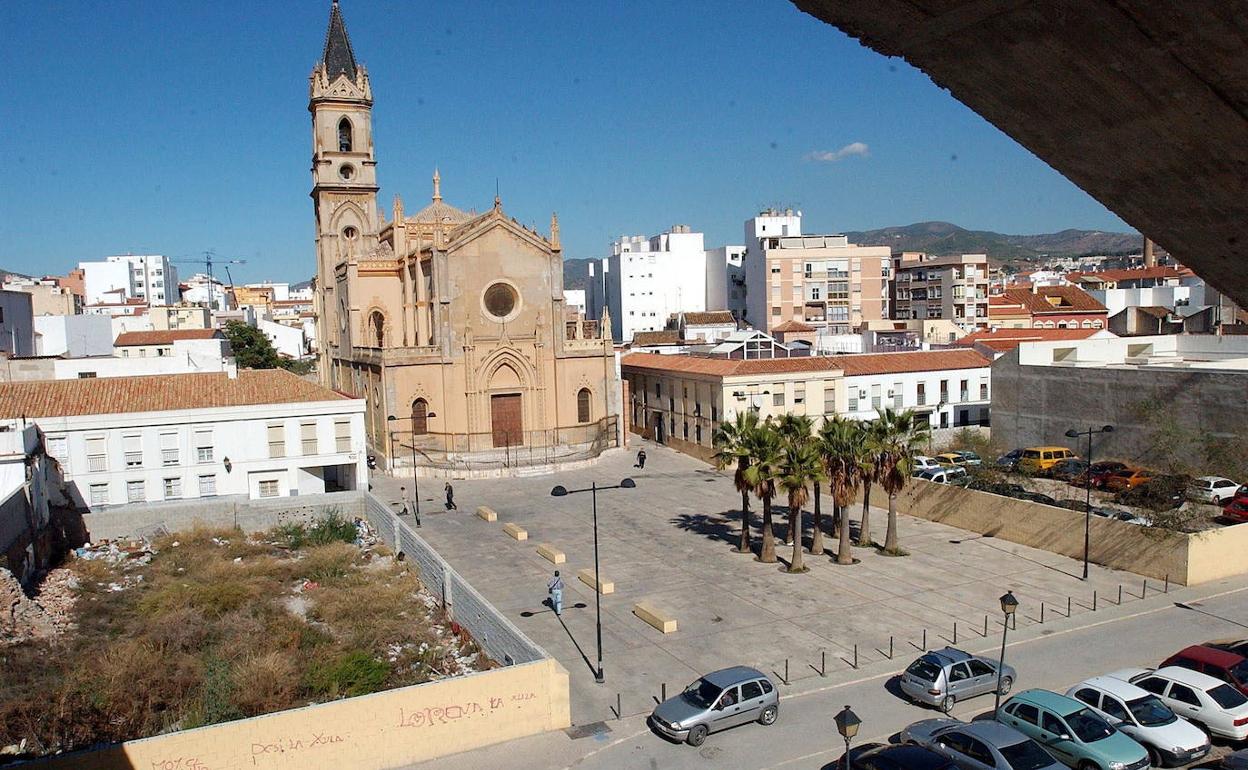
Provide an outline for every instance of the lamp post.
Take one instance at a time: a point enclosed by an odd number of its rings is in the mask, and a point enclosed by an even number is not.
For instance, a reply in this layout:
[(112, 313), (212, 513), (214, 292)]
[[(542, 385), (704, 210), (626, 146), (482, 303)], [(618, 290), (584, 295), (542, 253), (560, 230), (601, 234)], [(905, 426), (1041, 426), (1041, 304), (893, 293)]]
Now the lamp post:
[(1002, 637), (1002, 644), (997, 674), (997, 683), (993, 716), (995, 720), (1000, 706), (1001, 694), (1001, 686), (1007, 635), (1010, 624), (1019, 604), (1012, 592), (1008, 592), (1000, 597), (1000, 604), (1004, 617)]
[[(420, 510), (418, 477), (416, 467), (416, 456), (415, 435), (414, 430), (411, 441), (412, 460), (414, 512), (418, 525), (419, 523)], [(387, 419), (388, 422), (395, 422), (398, 418), (394, 415), (390, 415)], [(432, 412), (427, 412), (426, 419), (436, 417), (436, 413)], [(393, 446), (393, 430), (391, 430), (392, 439), (391, 442)]]
[(597, 665), (595, 673), (595, 681), (602, 684), (605, 680), (602, 658), (601, 583), (599, 552), (596, 495), (598, 490), (623, 489), (632, 489), (636, 487), (635, 481), (630, 478), (624, 478), (619, 484), (610, 486), (599, 486), (595, 483), (591, 483), (591, 487), (570, 490), (561, 485), (555, 486), (551, 491), (552, 496), (558, 497), (587, 492), (591, 492), (594, 551), (595, 599), (597, 649)]
[(848, 704), (833, 717), (838, 731), (845, 741), (845, 770), (851, 770), (850, 745), (851, 741), (857, 734), (861, 721)]
[(1100, 428), (1090, 428), (1085, 430), (1071, 429), (1065, 432), (1066, 437), (1075, 439), (1087, 435), (1087, 455), (1088, 469), (1085, 473), (1085, 537), (1082, 579), (1086, 581), (1089, 575), (1090, 525), (1091, 508), (1090, 503), (1091, 478), (1090, 471), (1092, 464), (1092, 435), (1106, 433), (1112, 433), (1115, 428), (1111, 425), (1105, 425)]

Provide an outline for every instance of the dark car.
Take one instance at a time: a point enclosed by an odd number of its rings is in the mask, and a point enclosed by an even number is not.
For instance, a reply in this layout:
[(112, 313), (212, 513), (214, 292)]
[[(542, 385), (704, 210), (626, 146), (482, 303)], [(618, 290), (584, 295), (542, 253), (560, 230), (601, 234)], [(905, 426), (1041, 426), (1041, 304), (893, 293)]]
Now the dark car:
[(1206, 645), (1193, 645), (1182, 650), (1166, 659), (1160, 667), (1177, 666), (1206, 674), (1231, 685), (1244, 694), (1248, 694), (1248, 658), (1234, 652)]
[[(958, 770), (958, 765), (948, 758), (931, 750), (916, 745), (868, 743), (851, 749), (849, 753), (851, 766), (856, 770)], [(842, 754), (836, 766), (845, 767), (845, 758)]]
[(1115, 461), (1100, 461), (1092, 464), (1081, 474), (1073, 479), (1071, 483), (1082, 488), (1090, 482), (1093, 489), (1103, 488), (1106, 480), (1112, 475), (1127, 468), (1126, 464)]
[(1014, 497), (1021, 493), (1026, 492), (1025, 488), (1017, 484), (991, 481), (981, 477), (976, 477), (968, 484), (967, 488), (973, 490), (987, 492), (998, 495), (1008, 497)]
[(1091, 508), (1085, 500), (1081, 500), (1070, 498), (1056, 500), (1055, 506), (1065, 508), (1082, 513), (1088, 512)]
[(1120, 490), (1113, 501), (1117, 504), (1159, 511), (1171, 510), (1180, 506), (1186, 501), (1187, 490), (1191, 481), (1190, 477), (1178, 475), (1158, 475), (1132, 488)]
[(1065, 481), (1072, 481), (1086, 471), (1089, 466), (1085, 460), (1078, 458), (1070, 458), (1057, 462), (1046, 474), (1052, 478)]
[(1000, 470), (1012, 472), (1017, 470), (1018, 463), (1022, 456), (1023, 449), (1015, 449), (997, 458), (994, 464)]
[(1205, 643), (1205, 646), (1237, 654), (1248, 658), (1248, 638), (1233, 638), (1229, 639), (1216, 640)]
[(1014, 496), (1020, 499), (1052, 506), (1056, 505), (1057, 501), (1050, 496), (1040, 493), (1026, 491)]

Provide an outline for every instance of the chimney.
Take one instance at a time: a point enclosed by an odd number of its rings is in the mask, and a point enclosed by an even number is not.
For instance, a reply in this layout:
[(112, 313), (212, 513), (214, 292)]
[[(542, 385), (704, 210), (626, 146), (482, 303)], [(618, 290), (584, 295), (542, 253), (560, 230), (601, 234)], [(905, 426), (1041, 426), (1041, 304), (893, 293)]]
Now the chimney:
[(1154, 252), (1154, 243), (1147, 237), (1145, 236), (1143, 246), (1143, 262), (1145, 268), (1151, 268), (1156, 266), (1156, 260)]

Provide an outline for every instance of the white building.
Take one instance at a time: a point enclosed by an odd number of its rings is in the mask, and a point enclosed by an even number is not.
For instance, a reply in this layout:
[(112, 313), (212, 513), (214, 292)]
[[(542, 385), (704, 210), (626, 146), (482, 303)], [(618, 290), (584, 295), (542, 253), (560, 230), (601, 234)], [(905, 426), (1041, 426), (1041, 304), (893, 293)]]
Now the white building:
[(27, 415), (43, 432), (48, 453), (59, 461), (69, 494), (76, 505), (93, 509), (111, 505), (221, 496), (278, 497), (367, 488), (363, 401), (342, 396), (282, 370), (244, 370), (236, 373), (163, 375), (92, 380), (66, 380), (0, 384), (0, 419)]
[(32, 298), (31, 294), (18, 291), (0, 290), (0, 352), (8, 356), (30, 356), (35, 354), (35, 335)]
[(845, 417), (862, 420), (874, 419), (885, 406), (900, 410), (913, 409), (921, 416), (926, 416), (932, 429), (957, 428), (975, 425), (989, 425), (991, 360), (974, 350), (947, 350), (836, 356), (836, 360), (843, 373), (845, 400), (841, 413)]
[(746, 299), (745, 246), (731, 245), (706, 250), (707, 288), (707, 308), (712, 310), (725, 309), (731, 312), (735, 319), (740, 320), (744, 318), (746, 313)]
[(205, 273), (196, 273), (184, 282), (186, 289), (182, 294), (181, 300), (188, 303), (213, 308), (224, 308), (227, 303), (228, 293), (223, 282), (215, 277), (211, 278)]
[(126, 332), (118, 336), (114, 342), (113, 357), (124, 359), (165, 358), (175, 359), (180, 367), (184, 365), (188, 371), (223, 371), (225, 367), (224, 361), (233, 356), (229, 344), (222, 331), (214, 329), (188, 329), (184, 330), (162, 330)]
[(113, 319), (99, 315), (51, 315), (35, 317), (34, 322), (36, 337), (36, 356), (63, 356), (74, 358), (97, 356), (112, 356), (113, 342), (116, 336), (113, 331)]
[(612, 255), (602, 260), (600, 276), (595, 276), (591, 266), (591, 280), (601, 281), (602, 292), (588, 292), (588, 317), (601, 320), (607, 310), (611, 315), (613, 338), (618, 342), (629, 342), (637, 331), (662, 331), (671, 314), (681, 311), (702, 311), (706, 309), (707, 289), (706, 255), (702, 233), (695, 233), (686, 225), (675, 225), (667, 232), (648, 238), (641, 236), (622, 237), (612, 243)]
[(180, 295), (176, 268), (167, 257), (160, 255), (122, 255), (108, 257), (103, 261), (78, 263), (84, 274), (85, 301), (87, 305), (98, 305), (123, 302), (128, 299), (139, 299), (151, 305), (163, 305), (174, 304), (179, 301)]
[(249, 289), (271, 289), (271, 297), (273, 301), (286, 301), (291, 299), (290, 283), (284, 282), (262, 281), (263, 282), (250, 283), (243, 285)]
[(308, 352), (307, 342), (302, 325), (298, 326), (290, 326), (261, 318), (257, 323), (257, 329), (268, 338), (279, 355), (287, 358), (296, 359), (304, 357)]
[(585, 317), (587, 309), (586, 289), (566, 289), (563, 291), (565, 307), (570, 317), (573, 316), (580, 318)]

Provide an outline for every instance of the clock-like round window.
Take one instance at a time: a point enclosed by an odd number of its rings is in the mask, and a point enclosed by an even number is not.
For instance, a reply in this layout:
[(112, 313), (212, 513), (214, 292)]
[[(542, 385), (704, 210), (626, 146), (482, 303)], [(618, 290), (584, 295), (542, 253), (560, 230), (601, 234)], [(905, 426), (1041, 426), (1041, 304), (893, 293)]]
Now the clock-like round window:
[(516, 313), (519, 302), (519, 296), (517, 290), (509, 283), (500, 281), (492, 284), (486, 288), (482, 298), (483, 304), (487, 314), (498, 321), (510, 320)]

